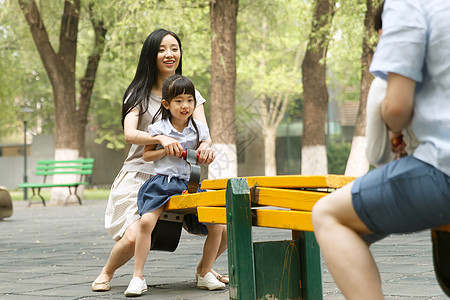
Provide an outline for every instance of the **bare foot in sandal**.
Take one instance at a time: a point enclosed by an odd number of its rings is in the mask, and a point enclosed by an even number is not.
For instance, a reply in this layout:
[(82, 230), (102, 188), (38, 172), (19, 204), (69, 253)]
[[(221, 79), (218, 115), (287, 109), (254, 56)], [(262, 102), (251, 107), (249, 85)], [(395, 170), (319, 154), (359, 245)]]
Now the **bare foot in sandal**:
[(108, 275), (102, 272), (91, 285), (92, 289), (92, 291), (109, 291), (110, 289), (110, 281), (112, 278), (112, 276), (108, 276)]
[(227, 275), (222, 275), (216, 272), (215, 270), (211, 269), (212, 274), (221, 282), (227, 284), (229, 284), (229, 276)]

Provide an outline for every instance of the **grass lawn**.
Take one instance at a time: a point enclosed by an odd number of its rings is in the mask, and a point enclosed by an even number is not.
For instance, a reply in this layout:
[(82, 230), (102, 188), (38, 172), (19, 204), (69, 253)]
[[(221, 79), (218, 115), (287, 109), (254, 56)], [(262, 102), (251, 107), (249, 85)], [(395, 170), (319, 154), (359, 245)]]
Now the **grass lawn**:
[[(108, 189), (89, 189), (85, 188), (84, 191), (84, 200), (106, 200), (108, 199), (110, 190)], [(24, 196), (23, 189), (19, 189), (21, 190), (10, 190), (9, 192), (13, 201), (20, 200), (24, 201)], [(51, 191), (52, 190), (48, 188), (43, 190), (42, 189), (41, 194), (46, 200), (46, 201), (50, 199)], [(28, 196), (29, 198), (33, 195), (31, 189), (28, 189)], [(39, 197), (35, 197), (34, 199), (39, 199)]]

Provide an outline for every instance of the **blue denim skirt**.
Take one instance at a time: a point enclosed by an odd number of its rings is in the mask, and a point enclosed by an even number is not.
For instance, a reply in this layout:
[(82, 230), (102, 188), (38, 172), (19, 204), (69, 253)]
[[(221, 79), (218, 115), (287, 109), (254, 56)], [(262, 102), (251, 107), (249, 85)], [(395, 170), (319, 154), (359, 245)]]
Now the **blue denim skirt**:
[[(139, 190), (137, 200), (138, 211), (140, 215), (151, 212), (165, 205), (172, 195), (181, 195), (183, 191), (187, 190), (188, 181), (175, 177), (170, 178), (165, 175), (155, 175), (146, 181)], [(205, 225), (199, 222), (196, 214), (186, 214), (184, 217), (183, 226), (189, 233), (201, 235), (207, 235), (208, 231)], [(199, 189), (198, 192), (202, 192), (204, 191)]]
[(371, 242), (378, 240), (391, 233), (409, 233), (436, 227), (450, 223), (450, 178), (432, 166), (417, 159), (410, 156), (395, 161), (374, 170), (355, 180), (352, 189), (352, 204), (361, 221), (375, 234), (364, 237), (366, 241)]

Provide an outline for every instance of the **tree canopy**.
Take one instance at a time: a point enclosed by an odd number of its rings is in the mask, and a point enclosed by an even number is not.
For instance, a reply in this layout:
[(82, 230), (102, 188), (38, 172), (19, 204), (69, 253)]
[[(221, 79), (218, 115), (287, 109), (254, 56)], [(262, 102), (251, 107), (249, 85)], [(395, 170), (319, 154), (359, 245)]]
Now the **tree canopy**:
[[(92, 50), (94, 33), (89, 16), (89, 6), (94, 7), (91, 11), (92, 16), (102, 20), (107, 31), (105, 45), (97, 73), (88, 116), (88, 129), (96, 132), (96, 142), (106, 141), (110, 148), (121, 149), (125, 145), (120, 124), (122, 95), (133, 77), (143, 41), (150, 32), (159, 27), (175, 31), (183, 42), (183, 74), (192, 78), (201, 94), (208, 100), (211, 71), (211, 36), (208, 0), (193, 0), (180, 2), (176, 0), (144, 0), (140, 1), (122, 0), (81, 0), (76, 64), (77, 90), (80, 90), (79, 80), (84, 74), (88, 57)], [(294, 104), (295, 99), (302, 99), (301, 72), (293, 65), (298, 55), (303, 59), (311, 27), (311, 18), (315, 2), (311, 0), (283, 0), (277, 1), (255, 0), (240, 0), (238, 10), (236, 62), (237, 66), (236, 96), (237, 116), (244, 114), (248, 117), (248, 108), (255, 111), (250, 115), (260, 121), (260, 105), (253, 105), (263, 99), (268, 103), (282, 94), (288, 94), (289, 107), (302, 107), (301, 103)], [(30, 106), (36, 109), (31, 125), (34, 133), (54, 133), (53, 103), (51, 85), (31, 38), (29, 29), (16, 0), (0, 0), (0, 117), (4, 126), (0, 126), (0, 141), (12, 135), (21, 133), (21, 117), (19, 112), (22, 105)], [(358, 101), (361, 72), (361, 44), (364, 28), (365, 1), (361, 0), (336, 1), (336, 13), (333, 19), (332, 33), (327, 56), (327, 83), (333, 99)], [(37, 2), (48, 31), (52, 44), (58, 47), (58, 35), (63, 1), (41, 0)], [(209, 105), (207, 100), (206, 111), (208, 115)]]

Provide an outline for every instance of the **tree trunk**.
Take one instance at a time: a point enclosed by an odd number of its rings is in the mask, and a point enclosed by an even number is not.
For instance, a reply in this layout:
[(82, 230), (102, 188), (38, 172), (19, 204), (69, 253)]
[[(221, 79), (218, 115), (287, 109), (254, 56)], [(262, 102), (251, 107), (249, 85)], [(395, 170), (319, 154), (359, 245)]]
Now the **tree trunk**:
[(373, 79), (373, 75), (368, 71), (373, 57), (375, 46), (373, 35), (376, 34), (373, 29), (374, 25), (374, 17), (377, 6), (377, 1), (373, 0), (366, 0), (367, 10), (365, 16), (365, 32), (362, 43), (361, 70), (360, 101), (355, 127), (351, 150), (346, 166), (345, 175), (358, 177), (364, 175), (369, 169), (369, 163), (365, 154), (365, 148), (366, 140), (365, 136), (366, 116), (366, 110), (367, 98), (371, 83)]
[[(273, 176), (277, 175), (276, 158), (276, 133), (285, 113), (291, 92), (280, 92), (277, 96), (262, 95), (260, 98), (260, 112), (265, 149), (265, 176)], [(300, 60), (302, 49), (298, 47), (295, 58), (292, 65), (291, 73), (298, 72), (300, 67)], [(263, 17), (261, 29), (263, 42), (260, 47), (263, 51), (267, 48), (265, 43), (267, 30), (267, 24), (265, 19)], [(265, 71), (266, 62), (263, 56), (260, 60), (260, 64), (259, 68), (262, 76)]]
[(79, 107), (77, 112), (78, 126), (79, 129), (77, 133), (78, 137), (78, 149), (81, 157), (86, 157), (85, 148), (85, 134), (88, 121), (88, 113), (93, 89), (100, 60), (105, 47), (105, 38), (107, 30), (104, 26), (103, 20), (99, 20), (94, 17), (92, 4), (88, 7), (91, 22), (94, 30), (95, 37), (93, 50), (88, 58), (88, 62), (86, 67), (84, 76), (79, 81), (81, 89), (80, 92), (80, 96)]
[(209, 167), (209, 178), (228, 178), (237, 176), (236, 132), (235, 117), (235, 94), (236, 72), (236, 39), (238, 0), (210, 0), (210, 17), (212, 37), (211, 75), (210, 98), (211, 103), (210, 110), (210, 123), (211, 135), (217, 155), (216, 159)]
[(277, 129), (272, 127), (269, 127), (265, 129), (263, 134), (264, 138), (265, 167), (265, 176), (273, 176), (277, 175), (276, 160), (276, 133)]
[(311, 32), (306, 54), (302, 64), (303, 97), (304, 99), (303, 124), (301, 173), (309, 175), (322, 175), (328, 173), (327, 164), (325, 133), (325, 125), (328, 102), (328, 93), (326, 83), (326, 59), (333, 17), (335, 12), (335, 0), (317, 0), (315, 6)]
[[(55, 160), (62, 160), (76, 159), (84, 154), (84, 142), (88, 111), (97, 68), (104, 46), (104, 39), (106, 32), (101, 21), (95, 20), (91, 13), (91, 20), (94, 26), (95, 42), (93, 53), (89, 58), (85, 76), (80, 80), (81, 90), (80, 100), (77, 110), (76, 93), (76, 75), (75, 71), (79, 16), (80, 10), (80, 0), (65, 0), (63, 12), (61, 18), (61, 24), (59, 40), (59, 52), (55, 52), (52, 46), (40, 13), (34, 0), (18, 0), (20, 6), (28, 24), (37, 49), (52, 85), (54, 105), (55, 123)], [(50, 204), (63, 204), (68, 193), (66, 189), (53, 188)], [(57, 183), (72, 180), (64, 176), (54, 176), (53, 181)]]

